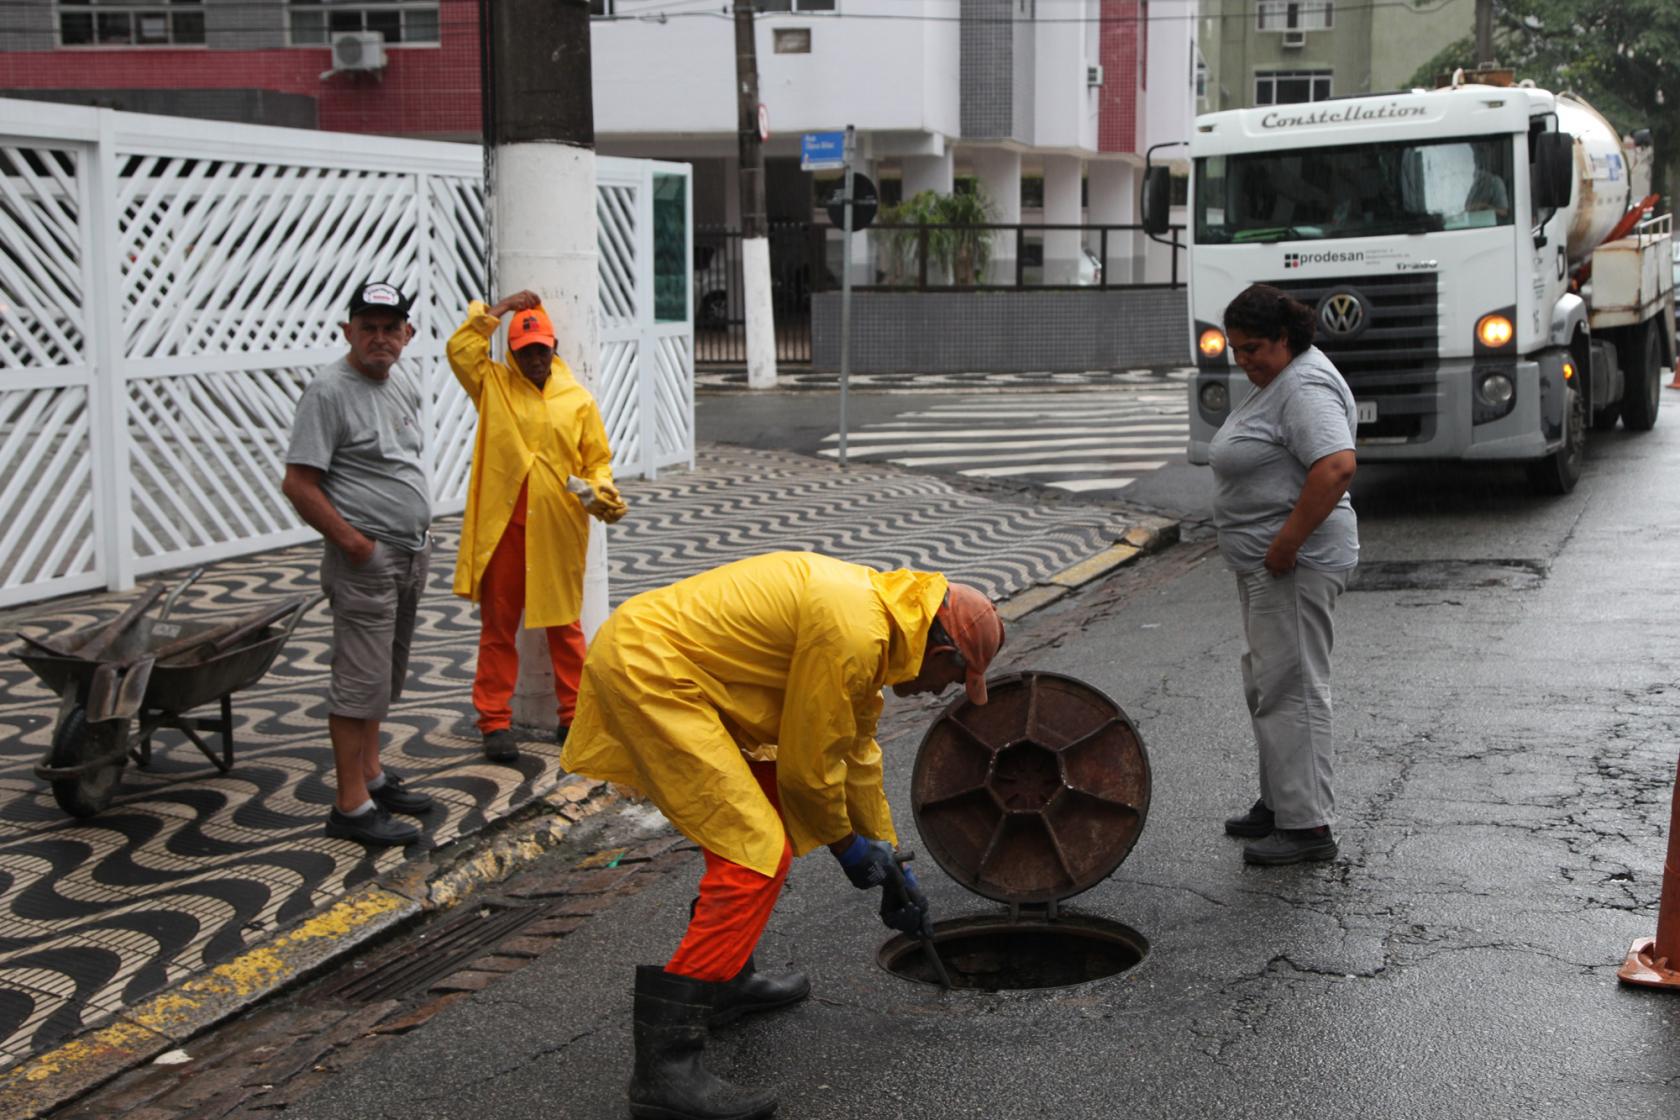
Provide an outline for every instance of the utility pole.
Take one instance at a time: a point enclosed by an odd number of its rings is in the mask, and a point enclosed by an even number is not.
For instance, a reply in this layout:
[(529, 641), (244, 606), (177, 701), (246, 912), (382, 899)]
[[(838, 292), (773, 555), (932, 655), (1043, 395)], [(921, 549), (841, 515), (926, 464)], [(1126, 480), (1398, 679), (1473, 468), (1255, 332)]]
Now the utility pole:
[(770, 268), (755, 29), (755, 0), (735, 0), (734, 9), (738, 119), (740, 208), (742, 223), (742, 266), (749, 388), (774, 388), (777, 380), (776, 339)]
[[(588, 0), (483, 0), (485, 41), (481, 79), (486, 110), (486, 186), (491, 217), (491, 300), (508, 291), (530, 288), (541, 296), (555, 329), (556, 351), (584, 386), (595, 392), (599, 342), (596, 186)], [(552, 667), (544, 631), (520, 629), (520, 677), (512, 704), (515, 722), (549, 728), (557, 721)], [(607, 572), (605, 531), (591, 527), (584, 583), (583, 630), (590, 637), (607, 616)]]
[(1475, 25), (1475, 44), (1478, 67), (1491, 68), (1495, 61), (1493, 52), (1494, 0), (1476, 0)]

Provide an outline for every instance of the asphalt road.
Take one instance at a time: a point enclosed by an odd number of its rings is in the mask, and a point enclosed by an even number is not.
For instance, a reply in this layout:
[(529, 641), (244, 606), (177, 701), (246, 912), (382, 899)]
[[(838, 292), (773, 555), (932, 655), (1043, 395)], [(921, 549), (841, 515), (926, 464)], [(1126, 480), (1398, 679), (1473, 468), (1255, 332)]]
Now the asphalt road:
[[(1140, 726), (1154, 774), (1147, 824), (1128, 860), (1067, 909), (1128, 924), (1149, 940), (1148, 956), (1130, 972), (1069, 988), (1034, 992), (949, 994), (887, 974), (874, 961), (884, 937), (870, 899), (853, 890), (821, 851), (797, 862), (759, 953), (760, 968), (803, 967), (814, 977), (810, 1003), (720, 1032), (710, 1054), (719, 1073), (781, 1091), (781, 1116), (810, 1120), (979, 1117), (1286, 1118), (1634, 1120), (1680, 1114), (1680, 1005), (1675, 994), (1619, 988), (1613, 973), (1633, 940), (1654, 933), (1680, 721), (1674, 526), (1680, 515), (1680, 416), (1648, 435), (1595, 434), (1581, 487), (1561, 500), (1529, 497), (1517, 472), (1365, 470), (1355, 490), (1364, 547), (1360, 583), (1339, 606), (1336, 677), (1340, 859), (1326, 866), (1247, 869), (1218, 822), (1254, 798), (1254, 758), (1240, 692), (1233, 583), (1202, 535), (1059, 603), (1012, 630), (1001, 666), (1071, 673), (1111, 695)], [(597, 917), (517, 975), (456, 1004), (285, 1112), (306, 1119), (623, 1116), (633, 964), (662, 961), (679, 939), (693, 882), (676, 874)], [(936, 709), (890, 700), (883, 728), (889, 791), (907, 844), (920, 848), (907, 797), (916, 746)], [(829, 429), (816, 415), (730, 395), (724, 407), (739, 430), (775, 420), (780, 447)], [(1002, 912), (923, 859), (921, 877), (941, 918)], [(908, 407), (896, 396), (858, 403), (880, 415)]]

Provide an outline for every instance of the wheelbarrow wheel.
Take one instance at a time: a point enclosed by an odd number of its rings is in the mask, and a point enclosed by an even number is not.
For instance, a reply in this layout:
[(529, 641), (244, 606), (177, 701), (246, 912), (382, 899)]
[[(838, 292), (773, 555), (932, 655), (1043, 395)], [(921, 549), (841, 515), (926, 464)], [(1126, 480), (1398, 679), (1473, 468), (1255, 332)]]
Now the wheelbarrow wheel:
[[(89, 770), (74, 778), (56, 779), (51, 782), (52, 795), (63, 810), (73, 816), (83, 818), (97, 814), (110, 804), (118, 787), (126, 758), (120, 757), (108, 766)], [(54, 767), (73, 767), (93, 758), (103, 749), (88, 726), (85, 707), (78, 704), (68, 710), (57, 725), (52, 742), (49, 764)]]

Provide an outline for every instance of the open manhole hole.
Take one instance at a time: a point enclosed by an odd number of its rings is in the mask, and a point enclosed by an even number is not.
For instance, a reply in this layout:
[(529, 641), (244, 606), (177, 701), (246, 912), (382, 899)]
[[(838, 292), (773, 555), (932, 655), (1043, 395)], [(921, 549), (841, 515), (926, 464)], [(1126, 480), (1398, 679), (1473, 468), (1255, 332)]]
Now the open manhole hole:
[[(1084, 915), (1063, 915), (1053, 920), (1014, 920), (1001, 916), (971, 916), (934, 923), (934, 942), (954, 989), (994, 992), (1068, 987), (1123, 973), (1141, 963), (1148, 950), (1147, 940), (1134, 929), (1119, 923)], [(942, 985), (922, 941), (901, 934), (889, 940), (878, 952), (878, 961), (886, 970), (909, 980), (932, 985)]]
[[(1151, 788), (1149, 760), (1136, 727), (1121, 708), (1100, 691), (1072, 677), (1043, 672), (1024, 672), (988, 681), (989, 703), (980, 707), (960, 697), (931, 725), (918, 750), (912, 781), (911, 806), (924, 844), (939, 867), (974, 894), (1009, 904), (1008, 912), (935, 922), (932, 941), (954, 988), (993, 991), (1065, 987), (1121, 973), (1141, 962), (1148, 948), (1145, 937), (1126, 925), (1088, 915), (1060, 915), (1058, 904), (1106, 879), (1131, 852), (1147, 817)], [(907, 979), (938, 984), (938, 974), (924, 942), (900, 934), (883, 945), (877, 957), (885, 969)]]

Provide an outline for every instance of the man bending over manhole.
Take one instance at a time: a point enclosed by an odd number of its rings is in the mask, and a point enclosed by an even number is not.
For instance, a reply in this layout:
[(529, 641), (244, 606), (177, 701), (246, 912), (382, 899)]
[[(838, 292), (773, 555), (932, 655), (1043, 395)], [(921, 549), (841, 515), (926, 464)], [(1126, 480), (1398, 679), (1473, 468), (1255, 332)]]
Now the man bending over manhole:
[(705, 868), (684, 939), (667, 965), (637, 967), (634, 1006), (635, 1065), (628, 1093), (633, 1117), (751, 1120), (772, 1114), (778, 1102), (771, 1092), (734, 1086), (707, 1071), (701, 1060), (709, 1028), (807, 998), (811, 986), (803, 973), (769, 976), (755, 972), (753, 955), (794, 857), (825, 845), (860, 890), (884, 885), (881, 916), (888, 927), (913, 934), (922, 927), (927, 904), (907, 867), (901, 880), (894, 869), (895, 832), (882, 784), (882, 755), (874, 736), (886, 684), (901, 696), (940, 692), (962, 680), (973, 703), (986, 702), (985, 672), (1004, 640), (1003, 622), (984, 593), (935, 573), (899, 570), (884, 573), (812, 553), (782, 552), (741, 560), (637, 596), (621, 605), (591, 641), (584, 666), (576, 717), (560, 761), (567, 771), (632, 786), (647, 794), (677, 829), (704, 849)]

